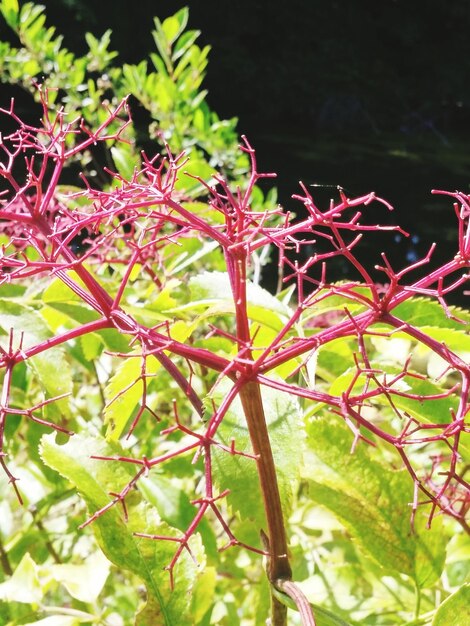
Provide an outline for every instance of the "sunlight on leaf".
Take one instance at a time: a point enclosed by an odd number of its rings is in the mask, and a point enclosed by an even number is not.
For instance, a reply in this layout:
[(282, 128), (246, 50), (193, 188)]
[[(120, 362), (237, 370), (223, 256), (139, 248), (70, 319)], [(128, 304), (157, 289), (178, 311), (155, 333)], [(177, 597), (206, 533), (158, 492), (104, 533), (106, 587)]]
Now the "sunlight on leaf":
[(470, 623), (470, 583), (467, 583), (443, 602), (438, 609), (430, 626), (468, 626)]
[(34, 604), (40, 603), (44, 594), (39, 576), (38, 567), (31, 557), (29, 553), (26, 553), (11, 577), (6, 581), (0, 584), (0, 601)]
[[(127, 522), (123, 519), (122, 508), (114, 506), (90, 525), (100, 546), (107, 558), (122, 570), (128, 570), (138, 575), (145, 582), (149, 603), (139, 620), (140, 626), (150, 623), (145, 616), (151, 614), (155, 622), (167, 626), (176, 626), (190, 616), (187, 598), (195, 582), (197, 575), (196, 565), (187, 552), (183, 552), (174, 570), (175, 590), (171, 591), (169, 573), (163, 570), (172, 560), (176, 544), (169, 541), (155, 541), (134, 536), (134, 532), (174, 536), (178, 536), (178, 532), (159, 519), (154, 509), (140, 500), (135, 491), (126, 498)], [(53, 436), (43, 436), (41, 454), (44, 461), (74, 484), (85, 501), (91, 514), (110, 502), (109, 492), (117, 493), (130, 481), (131, 476), (126, 465), (118, 462), (109, 462), (90, 459), (91, 455), (113, 456), (120, 450), (96, 436), (92, 437), (74, 436), (67, 444), (60, 446), (55, 443)], [(195, 534), (190, 541), (191, 551), (200, 564), (204, 565), (204, 555), (199, 537)]]

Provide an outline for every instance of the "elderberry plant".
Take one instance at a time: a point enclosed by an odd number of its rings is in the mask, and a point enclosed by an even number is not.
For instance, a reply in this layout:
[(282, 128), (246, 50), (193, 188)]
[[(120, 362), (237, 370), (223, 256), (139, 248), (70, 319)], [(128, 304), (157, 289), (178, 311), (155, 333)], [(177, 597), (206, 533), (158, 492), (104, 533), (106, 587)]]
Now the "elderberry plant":
[[(1, 111), (17, 127), (1, 140), (0, 173), (6, 188), (1, 196), (0, 317), (1, 341), (0, 462), (12, 528), (15, 515), (35, 531), (21, 548), (12, 537), (0, 550), (6, 580), (0, 586), (3, 616), (8, 624), (23, 624), (48, 613), (66, 623), (128, 624), (136, 613), (135, 624), (263, 624), (270, 615), (271, 624), (445, 624), (448, 615), (468, 616), (468, 588), (462, 577), (468, 507), (469, 312), (447, 305), (447, 296), (466, 286), (470, 261), (469, 196), (451, 192), (457, 225), (457, 249), (442, 266), (432, 267), (433, 246), (425, 258), (403, 268), (393, 268), (384, 252), (376, 268), (368, 268), (355, 254), (363, 234), (399, 228), (366, 224), (362, 212), (392, 207), (373, 194), (351, 199), (340, 189), (339, 198), (322, 210), (304, 185), (295, 197), (306, 211), (300, 219), (275, 206), (259, 209), (251, 196), (258, 181), (274, 175), (259, 173), (254, 150), (245, 138), (241, 148), (252, 164), (247, 182), (234, 187), (221, 173), (208, 180), (189, 174), (185, 154), (142, 155), (142, 165), (128, 176), (108, 169), (113, 182), (103, 190), (83, 175), (74, 187), (60, 184), (67, 164), (96, 144), (123, 144), (131, 121), (126, 101), (105, 109), (105, 119), (96, 129), (53, 108), (42, 89), (43, 123), (36, 127), (23, 122), (12, 107)], [(257, 281), (265, 251), (278, 260), (281, 290), (271, 295)], [(348, 263), (355, 278), (341, 283), (330, 282), (328, 263), (339, 256)], [(110, 591), (109, 562), (114, 563), (120, 594)], [(99, 610), (96, 597), (107, 583), (107, 599)], [(449, 547), (460, 570), (446, 563), (446, 543)], [(85, 233), (85, 246), (73, 249), (76, 236)], [(144, 585), (142, 602), (134, 591), (138, 579)], [(194, 183), (190, 193), (182, 181), (189, 175)], [(83, 582), (88, 576), (96, 582), (92, 590)], [(321, 252), (303, 253), (321, 242)], [(333, 588), (341, 580), (345, 598)]]

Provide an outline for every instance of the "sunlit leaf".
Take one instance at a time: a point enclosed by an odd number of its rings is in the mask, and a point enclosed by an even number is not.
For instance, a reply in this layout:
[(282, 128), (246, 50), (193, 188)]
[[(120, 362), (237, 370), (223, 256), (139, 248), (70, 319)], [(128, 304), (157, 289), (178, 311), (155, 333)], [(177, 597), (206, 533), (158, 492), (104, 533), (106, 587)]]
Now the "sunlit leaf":
[(2, 0), (0, 6), (0, 10), (7, 23), (10, 27), (14, 29), (17, 27), (19, 10), (18, 0)]
[(188, 7), (184, 7), (177, 12), (177, 13), (170, 17), (164, 20), (162, 26), (162, 30), (170, 44), (171, 44), (176, 40), (186, 27), (188, 20)]
[(214, 603), (216, 587), (217, 570), (213, 567), (206, 567), (205, 570), (198, 579), (194, 588), (191, 600), (192, 610), (194, 621), (197, 625)]
[[(137, 575), (145, 582), (149, 604), (137, 622), (141, 626), (160, 624), (167, 626), (177, 626), (185, 621), (191, 623), (190, 608), (187, 599), (196, 579), (197, 569), (191, 557), (184, 551), (174, 569), (175, 589), (171, 591), (169, 574), (164, 569), (170, 562), (174, 554), (176, 543), (169, 541), (156, 541), (134, 536), (135, 532), (172, 536), (178, 536), (177, 532), (158, 518), (154, 509), (141, 501), (137, 493), (132, 493), (126, 498), (127, 522), (123, 517), (122, 508), (115, 506), (94, 521), (91, 526), (99, 544), (107, 558), (122, 570), (128, 570)], [(110, 493), (120, 492), (131, 478), (131, 472), (125, 464), (118, 462), (106, 462), (92, 459), (91, 455), (112, 456), (118, 452), (118, 448), (111, 446), (98, 437), (72, 437), (68, 443), (61, 446), (56, 444), (53, 437), (45, 436), (42, 440), (41, 453), (43, 461), (73, 483), (87, 504), (90, 515), (110, 503)], [(191, 550), (195, 558), (203, 565), (204, 559), (199, 538), (196, 534), (190, 542)], [(151, 615), (152, 622), (146, 615)]]
[(75, 565), (69, 563), (52, 565), (50, 570), (54, 580), (63, 584), (72, 597), (86, 603), (92, 603), (97, 599), (101, 592), (109, 574), (110, 564), (108, 560), (99, 552), (95, 554), (89, 555), (84, 563)]
[[(39, 313), (17, 302), (6, 300), (0, 300), (0, 326), (3, 330), (5, 336), (0, 338), (3, 347), (7, 350), (9, 343), (9, 335), (13, 331), (13, 348), (30, 348), (47, 340), (52, 335)], [(56, 346), (40, 352), (26, 361), (26, 365), (34, 379), (38, 380), (45, 394), (45, 398), (52, 398), (70, 393), (72, 389), (72, 376), (69, 362), (63, 350)], [(45, 412), (50, 419), (60, 413), (70, 416), (69, 398), (63, 398), (45, 407)]]
[(117, 146), (111, 147), (111, 154), (114, 162), (119, 173), (124, 179), (129, 180), (131, 179), (135, 168), (139, 165), (134, 154), (129, 145), (122, 143)]
[(441, 305), (435, 300), (428, 298), (415, 297), (400, 304), (393, 309), (393, 314), (403, 320), (415, 326), (424, 327), (438, 327), (448, 329), (465, 330), (470, 323), (470, 315), (469, 311), (456, 307), (449, 307), (451, 313), (457, 318), (463, 321), (460, 322), (448, 316)]
[[(203, 272), (191, 278), (189, 283), (191, 294), (190, 304), (179, 309), (189, 308), (193, 309), (206, 308), (206, 315), (213, 315), (236, 312), (231, 292), (230, 284), (227, 273), (219, 272)], [(247, 293), (248, 315), (251, 320), (279, 331), (281, 330), (291, 313), (288, 307), (262, 287), (247, 280)]]
[(443, 602), (438, 609), (430, 626), (467, 626), (470, 622), (470, 583), (467, 583)]
[(39, 576), (38, 567), (29, 554), (30, 553), (26, 553), (11, 577), (0, 585), (0, 601), (34, 604), (41, 602), (44, 593)]
[(49, 616), (34, 622), (28, 622), (27, 624), (23, 624), (20, 626), (76, 626), (82, 623), (88, 623), (95, 620), (95, 616), (89, 613), (72, 609), (69, 609), (69, 613), (60, 613), (60, 609), (58, 609), (58, 614)]
[(121, 437), (134, 412), (135, 408), (141, 403), (144, 387), (143, 376), (152, 377), (160, 368), (160, 364), (152, 355), (146, 359), (145, 370), (140, 356), (130, 356), (121, 363), (105, 388), (104, 393), (107, 403), (104, 410), (105, 423), (108, 427), (107, 436), (110, 440), (116, 441)]

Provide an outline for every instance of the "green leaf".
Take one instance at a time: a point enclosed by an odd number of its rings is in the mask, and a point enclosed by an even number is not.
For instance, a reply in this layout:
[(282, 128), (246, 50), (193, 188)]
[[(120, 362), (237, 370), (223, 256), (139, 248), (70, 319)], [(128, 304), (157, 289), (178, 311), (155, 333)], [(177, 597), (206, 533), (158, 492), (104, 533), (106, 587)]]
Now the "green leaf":
[[(262, 387), (262, 397), (265, 417), (269, 433), (283, 509), (286, 518), (290, 515), (299, 474), (304, 442), (304, 434), (301, 422), (299, 404), (295, 396), (285, 394), (271, 388)], [(215, 447), (213, 450), (214, 478), (220, 490), (229, 489), (228, 502), (243, 520), (252, 520), (250, 525), (245, 524), (238, 532), (240, 539), (245, 531), (251, 534), (242, 540), (257, 541), (261, 529), (265, 527), (264, 512), (256, 463), (254, 459), (239, 455), (233, 455)], [(236, 451), (252, 454), (252, 450), (247, 426), (240, 399), (236, 397), (223, 419), (217, 431), (216, 440), (230, 448), (233, 440)], [(212, 401), (219, 405), (228, 390), (228, 385), (221, 383), (205, 402), (208, 410), (212, 412)]]
[[(145, 498), (157, 511), (160, 517), (172, 527), (184, 531), (188, 528), (197, 511), (196, 507), (191, 503), (189, 498), (183, 490), (178, 487), (174, 478), (170, 479), (160, 474), (156, 476), (143, 477), (139, 482), (139, 489)], [(198, 527), (198, 531), (200, 532), (207, 554), (215, 557), (217, 550), (216, 542), (214, 534), (209, 524), (206, 519), (202, 519)]]
[[(142, 360), (140, 356), (130, 356), (121, 363), (105, 388), (104, 394), (107, 402), (104, 411), (104, 419), (107, 426), (107, 438), (112, 441), (117, 441), (122, 435), (136, 408), (140, 403), (142, 399), (144, 388), (142, 377)], [(145, 374), (149, 376), (153, 375), (161, 368), (160, 363), (151, 355), (146, 360)]]
[[(204, 272), (190, 278), (189, 284), (190, 292), (190, 309), (201, 307), (207, 308), (209, 314), (235, 313), (235, 306), (232, 295), (228, 274), (224, 272)], [(253, 321), (280, 331), (291, 314), (289, 308), (266, 290), (259, 285), (247, 281), (248, 316)]]
[(25, 603), (30, 604), (36, 604), (41, 602), (43, 597), (43, 592), (38, 573), (38, 567), (31, 557), (29, 553), (26, 553), (15, 570), (12, 576), (6, 581), (0, 584), (0, 601)]
[[(451, 421), (451, 410), (456, 410), (458, 406), (458, 398), (454, 395), (443, 398), (438, 398), (424, 402), (418, 399), (392, 394), (394, 404), (397, 408), (407, 412), (421, 422), (426, 424), (435, 423), (441, 424)], [(430, 380), (408, 376), (397, 382), (393, 388), (401, 392), (406, 391), (419, 397), (431, 396), (445, 393), (446, 389)], [(345, 391), (357, 373), (357, 369), (353, 366), (342, 375), (337, 377), (329, 389), (330, 394), (340, 396)], [(370, 367), (384, 370), (388, 381), (392, 380), (402, 372), (401, 368), (383, 363), (372, 359)], [(366, 378), (361, 376), (357, 380), (354, 388), (359, 391), (363, 390)], [(369, 386), (373, 388), (374, 382)], [(379, 397), (373, 401), (378, 402)]]
[[(142, 579), (146, 585), (148, 604), (135, 622), (142, 626), (160, 624), (166, 626), (177, 626), (183, 623), (192, 623), (188, 598), (196, 579), (196, 566), (185, 550), (174, 568), (175, 589), (171, 591), (169, 574), (163, 568), (169, 564), (174, 554), (176, 543), (169, 541), (158, 541), (137, 537), (133, 533), (139, 532), (169, 536), (178, 536), (177, 532), (158, 518), (154, 509), (140, 500), (138, 493), (134, 491), (126, 497), (127, 523), (123, 517), (122, 507), (114, 506), (96, 519), (91, 526), (99, 544), (107, 558), (122, 570), (131, 571)], [(121, 453), (120, 449), (98, 437), (73, 436), (64, 446), (56, 445), (54, 436), (43, 436), (41, 443), (41, 455), (45, 463), (73, 483), (86, 503), (91, 515), (111, 502), (109, 493), (118, 493), (128, 484), (132, 477), (131, 470), (128, 465), (120, 462), (92, 460), (91, 455), (112, 456)], [(190, 541), (191, 551), (200, 564), (204, 564), (203, 554), (199, 536), (195, 534)]]
[(170, 44), (174, 43), (175, 41), (180, 35), (184, 30), (187, 24), (189, 15), (189, 11), (187, 7), (183, 7), (174, 15), (164, 20), (162, 26), (162, 30), (166, 38)]
[(417, 327), (428, 326), (456, 329), (465, 331), (466, 327), (470, 324), (470, 312), (466, 310), (453, 306), (449, 307), (451, 313), (464, 322), (463, 324), (456, 320), (448, 317), (440, 304), (434, 299), (416, 297), (407, 300), (393, 309), (393, 314), (403, 320)]
[(21, 339), (21, 345), (23, 349), (29, 348), (49, 338), (51, 334), (46, 325), (38, 313), (33, 309), (13, 300), (4, 299), (0, 299), (0, 327), (4, 332), (7, 337), (0, 337), (1, 343), (6, 350), (8, 346), (8, 336), (11, 330), (13, 330), (14, 335), (13, 348), (19, 347)]
[[(206, 257), (211, 254), (215, 250), (219, 250), (218, 242), (212, 241), (204, 241), (200, 246), (200, 242), (196, 242), (195, 250), (193, 253), (190, 246), (185, 246), (189, 248), (176, 258), (178, 262), (174, 267), (171, 267), (171, 271), (175, 274), (188, 267), (194, 266), (195, 263), (204, 257)], [(182, 245), (186, 244), (186, 240)]]
[(83, 564), (74, 564), (68, 563), (52, 565), (50, 569), (51, 574), (54, 580), (62, 584), (73, 598), (85, 603), (92, 603), (96, 601), (101, 592), (109, 574), (110, 564), (100, 551), (96, 553), (88, 556)]
[[(58, 609), (58, 614), (47, 617), (33, 622), (28, 622), (27, 624), (23, 624), (20, 626), (76, 626), (81, 623), (87, 623), (96, 621), (96, 616), (85, 612), (72, 609), (68, 609), (69, 612), (66, 614), (60, 613), (60, 609)], [(69, 615), (71, 611), (73, 614)]]
[(131, 146), (127, 144), (118, 144), (120, 145), (111, 147), (111, 154), (118, 172), (125, 180), (129, 180), (132, 178), (134, 171), (139, 165), (137, 156), (133, 151)]
[(439, 607), (430, 626), (468, 626), (470, 623), (470, 583), (467, 583), (443, 602)]
[(160, 55), (164, 63), (164, 71), (162, 66), (153, 59), (154, 64), (161, 73), (161, 75), (169, 75), (172, 70), (172, 63), (170, 57), (171, 49), (171, 45), (168, 41), (163, 29), (161, 21), (156, 17), (154, 17), (154, 22), (156, 30), (152, 31), (152, 35)]
[(89, 362), (93, 362), (102, 352), (103, 348), (103, 342), (100, 336), (96, 333), (89, 333), (80, 338), (81, 347), (86, 360)]
[(174, 50), (172, 57), (173, 63), (177, 60), (192, 46), (201, 33), (199, 30), (191, 30), (181, 35), (175, 45)]
[(441, 525), (434, 520), (432, 530), (426, 530), (427, 515), (419, 509), (412, 529), (409, 504), (413, 502), (413, 483), (407, 472), (391, 470), (371, 458), (365, 445), (361, 445), (351, 454), (352, 436), (348, 429), (340, 423), (330, 424), (315, 419), (307, 427), (309, 453), (303, 466), (303, 476), (309, 480), (311, 498), (331, 510), (360, 544), (361, 548), (390, 574), (402, 573), (411, 577), (420, 588), (430, 586), (438, 579), (443, 569), (445, 558), (446, 537), (441, 533)]
[[(45, 394), (46, 398), (54, 398), (66, 394), (70, 394), (73, 388), (72, 373), (69, 361), (66, 356), (65, 352), (59, 348), (55, 347), (29, 358), (26, 362), (27, 367), (31, 372), (38, 379)], [(56, 401), (44, 407), (45, 416), (59, 422), (58, 413), (71, 418), (70, 398), (67, 396)]]
[(214, 567), (207, 567), (198, 579), (191, 598), (192, 611), (194, 618), (194, 623), (197, 624), (202, 620), (204, 616), (214, 603), (215, 601), (217, 572)]
[(203, 159), (195, 155), (185, 164), (183, 175), (179, 176), (175, 185), (175, 189), (180, 190), (186, 190), (189, 192), (196, 190), (200, 190), (201, 186), (200, 182), (192, 177), (198, 177), (204, 180), (210, 179), (214, 174), (214, 168)]
[[(30, 348), (43, 342), (51, 336), (50, 332), (41, 316), (35, 311), (17, 302), (9, 300), (0, 300), (0, 326), (8, 336), (12, 328), (14, 338), (13, 345), (17, 348), (21, 344), (23, 348)], [(26, 366), (34, 378), (38, 379), (46, 398), (51, 398), (72, 392), (72, 378), (70, 365), (63, 350), (59, 347), (53, 347), (27, 359)], [(46, 416), (52, 416), (59, 411), (70, 417), (70, 407), (69, 398), (64, 398), (45, 407)], [(6, 350), (8, 343), (7, 337), (0, 337), (1, 342)]]
[(18, 0), (2, 0), (0, 7), (0, 10), (4, 17), (6, 22), (12, 29), (16, 30), (18, 23), (18, 19), (19, 9)]
[[(437, 398), (430, 400), (421, 400), (427, 396), (436, 396), (447, 393), (447, 389), (439, 382), (419, 377), (407, 376), (396, 383), (393, 388), (400, 392), (408, 392), (417, 397), (413, 398), (408, 397), (402, 393), (399, 395), (391, 394), (394, 406), (405, 414), (411, 416), (423, 424), (450, 424), (452, 420), (452, 412), (457, 412), (459, 401), (458, 395), (454, 393), (446, 397)], [(337, 376), (333, 381), (329, 389), (329, 393), (340, 397), (350, 384), (357, 373), (356, 367), (351, 367), (342, 374)], [(389, 382), (397, 377), (403, 369), (374, 359), (370, 361), (372, 368), (382, 369), (386, 373), (386, 377)], [(394, 418), (385, 397), (377, 396), (372, 402), (385, 420), (387, 416)], [(464, 460), (470, 459), (470, 441), (468, 437), (462, 436), (459, 443), (459, 451)], [(366, 383), (366, 374), (357, 378), (353, 389), (361, 393)], [(344, 351), (343, 345), (343, 366), (349, 362), (349, 356)], [(375, 388), (375, 382), (369, 381), (368, 385), (370, 389)], [(323, 350), (321, 348), (319, 361), (323, 364), (322, 355)], [(336, 358), (336, 364), (340, 363)]]

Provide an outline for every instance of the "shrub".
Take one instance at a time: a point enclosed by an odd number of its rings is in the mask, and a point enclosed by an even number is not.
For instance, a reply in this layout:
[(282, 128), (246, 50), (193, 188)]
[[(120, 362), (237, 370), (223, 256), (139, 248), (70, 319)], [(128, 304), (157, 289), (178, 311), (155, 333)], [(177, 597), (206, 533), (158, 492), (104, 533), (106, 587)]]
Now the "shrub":
[[(47, 104), (51, 112), (63, 107), (69, 122), (78, 116), (94, 128), (106, 120), (106, 111), (101, 105), (106, 99), (113, 108), (125, 97), (130, 97), (133, 111), (140, 121), (137, 125), (128, 126), (125, 131), (127, 142), (103, 144), (104, 155), (93, 150), (93, 144), (84, 152), (74, 153), (85, 171), (103, 176), (102, 168), (96, 164), (106, 162), (124, 176), (131, 176), (134, 167), (141, 167), (140, 149), (150, 146), (153, 151), (168, 144), (174, 154), (184, 150), (191, 159), (188, 166), (193, 174), (208, 178), (216, 170), (235, 181), (247, 174), (249, 164), (246, 155), (238, 151), (237, 119), (221, 120), (205, 101), (207, 93), (202, 87), (210, 48), (196, 45), (201, 31), (187, 30), (188, 8), (183, 8), (163, 22), (154, 17), (155, 28), (152, 33), (157, 50), (137, 64), (118, 64), (118, 53), (110, 49), (111, 31), (106, 31), (99, 40), (91, 33), (84, 34), (89, 52), (79, 57), (63, 46), (63, 39), (53, 27), (46, 27), (45, 6), (26, 1), (20, 8), (17, 0), (1, 0), (0, 12), (18, 40), (20, 46), (14, 47), (6, 42), (0, 42), (0, 78), (2, 82), (18, 85), (33, 95), (39, 103), (40, 97), (36, 84), (43, 83), (50, 89)], [(110, 181), (105, 175), (93, 182), (102, 186)], [(179, 183), (194, 187), (194, 181), (188, 179)], [(72, 135), (68, 142), (75, 142)]]
[[(0, 173), (7, 186), (1, 197), (0, 314), (0, 464), (3, 470), (0, 556), (5, 578), (0, 585), (0, 616), (8, 624), (184, 624), (264, 624), (270, 613), (273, 626), (286, 623), (288, 606), (291, 624), (448, 624), (450, 614), (465, 624), (469, 590), (466, 584), (469, 491), (465, 474), (468, 463), (469, 312), (447, 305), (446, 298), (467, 285), (470, 250), (468, 195), (452, 193), (457, 224), (457, 249), (442, 266), (432, 266), (432, 254), (402, 269), (392, 268), (385, 253), (376, 268), (368, 268), (356, 255), (361, 236), (400, 228), (366, 224), (362, 214), (370, 206), (392, 208), (373, 194), (349, 199), (342, 190), (327, 209), (320, 208), (304, 185), (295, 197), (306, 212), (303, 220), (259, 201), (258, 182), (273, 175), (259, 172), (254, 150), (245, 138), (241, 150), (250, 163), (248, 175), (233, 182), (223, 167), (213, 178), (195, 175), (186, 156), (166, 144), (160, 156), (146, 155), (129, 172), (115, 166), (71, 181), (70, 164), (85, 161), (90, 150), (124, 150), (132, 134), (127, 100), (104, 105), (94, 125), (52, 105), (56, 94), (46, 86), (38, 91), (43, 121), (37, 127), (22, 121), (13, 107), (1, 111), (16, 128), (1, 139)], [(263, 260), (269, 253), (279, 260), (280, 291), (271, 295), (259, 283)], [(352, 279), (339, 284), (329, 280), (328, 264), (339, 257), (350, 266)], [(17, 4), (3, 0), (3, 12)]]

